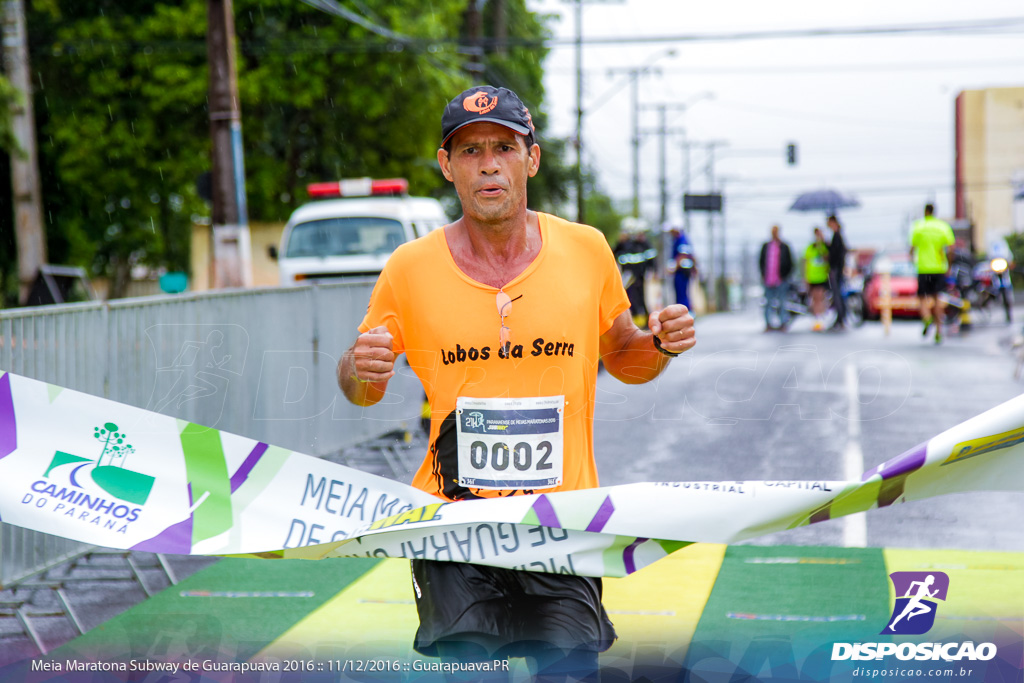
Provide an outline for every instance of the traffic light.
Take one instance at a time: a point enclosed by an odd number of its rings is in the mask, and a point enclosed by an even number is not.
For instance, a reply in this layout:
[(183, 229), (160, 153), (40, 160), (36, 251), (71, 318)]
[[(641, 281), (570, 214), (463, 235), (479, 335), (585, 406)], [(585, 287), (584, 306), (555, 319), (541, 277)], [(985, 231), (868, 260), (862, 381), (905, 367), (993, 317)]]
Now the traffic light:
[(786, 149), (786, 153), (787, 163), (790, 165), (795, 165), (797, 162), (797, 147), (795, 143), (789, 143)]

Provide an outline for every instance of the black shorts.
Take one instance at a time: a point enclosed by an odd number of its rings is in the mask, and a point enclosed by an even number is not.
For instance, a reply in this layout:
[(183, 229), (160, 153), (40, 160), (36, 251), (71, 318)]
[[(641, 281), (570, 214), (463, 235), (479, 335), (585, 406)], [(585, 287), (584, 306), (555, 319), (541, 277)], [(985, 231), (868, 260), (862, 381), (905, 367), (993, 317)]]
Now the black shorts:
[(918, 297), (931, 296), (935, 296), (944, 290), (946, 281), (946, 274), (936, 273), (931, 273), (925, 274), (918, 274)]
[(506, 656), (525, 656), (537, 643), (566, 650), (589, 650), (603, 652), (609, 648), (617, 636), (601, 602), (602, 580), (598, 578), (520, 571), (465, 563), (412, 560), (413, 585), (420, 622), (414, 641), (414, 649), (425, 656), (437, 656), (437, 642), (467, 640), (482, 644), (492, 653), (500, 651)]

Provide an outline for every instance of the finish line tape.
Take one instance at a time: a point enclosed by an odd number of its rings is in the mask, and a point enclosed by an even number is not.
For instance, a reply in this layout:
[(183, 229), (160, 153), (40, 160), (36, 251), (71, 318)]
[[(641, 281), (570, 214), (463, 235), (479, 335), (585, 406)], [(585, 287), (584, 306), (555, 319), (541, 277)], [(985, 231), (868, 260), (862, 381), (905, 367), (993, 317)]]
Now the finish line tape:
[(1018, 397), (945, 432), (868, 472), (856, 481), (662, 482), (449, 503), (399, 482), (225, 432), (4, 372), (0, 377), (0, 521), (98, 546), (160, 553), (314, 559), (333, 557), (397, 557), (468, 562), (531, 571), (597, 576), (625, 576), (693, 542), (730, 543), (870, 509), (956, 492), (1024, 489), (1024, 396)]

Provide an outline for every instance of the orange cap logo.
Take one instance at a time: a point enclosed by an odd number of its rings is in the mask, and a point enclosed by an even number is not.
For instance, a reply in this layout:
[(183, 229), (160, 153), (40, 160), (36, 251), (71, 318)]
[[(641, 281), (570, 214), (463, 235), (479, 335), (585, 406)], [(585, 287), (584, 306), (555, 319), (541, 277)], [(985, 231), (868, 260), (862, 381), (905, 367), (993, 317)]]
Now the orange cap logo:
[(491, 97), (484, 91), (480, 91), (468, 96), (463, 101), (463, 106), (466, 111), (476, 113), (482, 115), (491, 111), (497, 106), (498, 100), (497, 96)]

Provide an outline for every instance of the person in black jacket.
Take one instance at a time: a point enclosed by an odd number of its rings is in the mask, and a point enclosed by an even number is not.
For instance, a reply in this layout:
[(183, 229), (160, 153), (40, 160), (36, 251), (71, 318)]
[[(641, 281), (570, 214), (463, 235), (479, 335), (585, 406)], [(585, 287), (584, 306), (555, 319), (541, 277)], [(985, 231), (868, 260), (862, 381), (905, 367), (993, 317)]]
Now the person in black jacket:
[(836, 320), (830, 329), (834, 330), (845, 330), (846, 306), (843, 295), (845, 262), (847, 250), (843, 238), (839, 221), (835, 215), (830, 215), (827, 220), (828, 227), (832, 229), (833, 233), (828, 252), (829, 256), (829, 284), (832, 294), (833, 306), (836, 312)]
[(790, 313), (785, 304), (790, 288), (789, 278), (793, 267), (792, 255), (789, 245), (780, 239), (780, 229), (778, 225), (774, 225), (771, 230), (772, 239), (761, 246), (759, 266), (765, 293), (765, 311), (766, 331), (777, 330), (784, 330), (789, 323)]
[(649, 313), (646, 303), (645, 290), (647, 273), (655, 268), (657, 252), (650, 244), (645, 233), (640, 229), (623, 234), (613, 252), (623, 274), (624, 285), (630, 304), (631, 314), (635, 323), (642, 328), (646, 326)]

